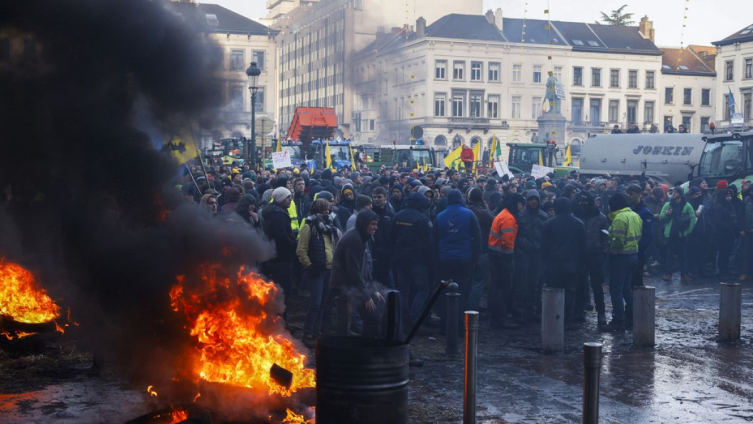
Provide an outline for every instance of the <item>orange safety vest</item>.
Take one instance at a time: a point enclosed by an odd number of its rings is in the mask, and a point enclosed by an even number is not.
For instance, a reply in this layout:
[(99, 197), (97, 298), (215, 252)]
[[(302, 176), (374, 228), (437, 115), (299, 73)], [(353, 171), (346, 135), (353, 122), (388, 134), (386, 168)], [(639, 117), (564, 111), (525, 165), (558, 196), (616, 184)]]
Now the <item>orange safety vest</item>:
[(503, 254), (513, 254), (516, 235), (519, 227), (515, 218), (506, 208), (494, 218), (489, 236), (488, 243), (489, 249)]

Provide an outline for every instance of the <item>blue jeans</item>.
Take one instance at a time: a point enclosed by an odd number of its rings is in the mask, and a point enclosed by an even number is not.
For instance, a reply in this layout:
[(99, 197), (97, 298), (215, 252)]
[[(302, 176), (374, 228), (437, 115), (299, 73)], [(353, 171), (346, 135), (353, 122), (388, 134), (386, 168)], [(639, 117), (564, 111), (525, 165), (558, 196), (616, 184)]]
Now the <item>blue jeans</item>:
[(472, 280), (472, 285), (467, 306), (467, 310), (478, 311), (480, 298), (487, 283), (489, 275), (489, 253), (486, 251), (482, 251), (479, 255), (478, 261), (473, 271)]
[(637, 253), (628, 255), (610, 255), (609, 260), (609, 269), (610, 281), (609, 290), (611, 298), (613, 310), (613, 320), (625, 322), (626, 309), (628, 311), (627, 315), (632, 317), (632, 311), (633, 303), (631, 279), (633, 270), (637, 263), (638, 259)]
[(396, 272), (397, 288), (400, 293), (401, 312), (403, 319), (410, 323), (414, 323), (419, 317), (426, 302), (429, 295), (429, 284), (428, 271), (425, 266), (406, 265), (400, 264), (396, 266)]
[(304, 325), (304, 334), (309, 334), (320, 333), (324, 309), (329, 293), (330, 270), (326, 269), (316, 276), (312, 276), (311, 269), (304, 270), (303, 278), (307, 283), (310, 291), (309, 306)]

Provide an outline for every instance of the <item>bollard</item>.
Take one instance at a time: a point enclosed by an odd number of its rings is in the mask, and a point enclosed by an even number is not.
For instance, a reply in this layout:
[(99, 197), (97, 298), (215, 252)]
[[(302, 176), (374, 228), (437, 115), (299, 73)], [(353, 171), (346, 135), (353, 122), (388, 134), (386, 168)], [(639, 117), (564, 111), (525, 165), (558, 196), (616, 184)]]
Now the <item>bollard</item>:
[(477, 362), (479, 315), (478, 311), (465, 311), (466, 344), (465, 347), (465, 378), (464, 395), (463, 424), (476, 424), (476, 395), (477, 373)]
[(547, 353), (560, 352), (564, 350), (564, 289), (544, 287), (542, 290), (542, 316), (541, 327), (542, 345), (543, 351)]
[(386, 339), (389, 341), (402, 341), (402, 336), (403, 330), (402, 325), (400, 301), (400, 295), (399, 291), (393, 290), (388, 292), (387, 301), (387, 324)]
[(602, 343), (584, 343), (584, 374), (583, 401), (582, 424), (597, 424), (599, 416), (599, 398), (600, 378)]
[(741, 328), (742, 287), (739, 283), (730, 284), (721, 282), (719, 318), (719, 341), (724, 342), (734, 342), (740, 340)]
[(633, 345), (637, 347), (653, 347), (655, 344), (655, 287), (645, 286), (635, 286), (633, 289)]
[(445, 320), (446, 322), (446, 350), (445, 354), (448, 356), (458, 356), (458, 307), (460, 296), (460, 294), (456, 292), (448, 292), (446, 295), (447, 307)]

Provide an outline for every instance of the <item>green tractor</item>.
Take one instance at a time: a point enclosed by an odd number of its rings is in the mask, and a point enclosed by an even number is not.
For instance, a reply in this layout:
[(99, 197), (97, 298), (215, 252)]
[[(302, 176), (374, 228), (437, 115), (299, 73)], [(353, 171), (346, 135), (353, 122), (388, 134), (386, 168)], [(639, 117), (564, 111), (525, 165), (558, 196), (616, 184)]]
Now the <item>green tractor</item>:
[(534, 165), (548, 166), (554, 168), (556, 177), (561, 178), (565, 176), (573, 170), (578, 171), (579, 167), (569, 166), (557, 165), (556, 148), (551, 151), (546, 144), (536, 143), (516, 143), (507, 145), (509, 149), (508, 166), (511, 172), (515, 174), (530, 174)]

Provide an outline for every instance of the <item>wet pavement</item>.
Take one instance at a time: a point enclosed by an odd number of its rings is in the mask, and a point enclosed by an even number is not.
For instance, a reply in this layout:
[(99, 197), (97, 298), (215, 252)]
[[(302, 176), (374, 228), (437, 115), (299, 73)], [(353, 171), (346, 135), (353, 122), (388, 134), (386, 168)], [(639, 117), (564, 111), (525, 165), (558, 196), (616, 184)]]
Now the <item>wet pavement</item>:
[[(656, 345), (653, 349), (632, 347), (632, 332), (602, 333), (596, 328), (595, 312), (590, 314), (587, 322), (578, 329), (565, 332), (565, 352), (551, 355), (541, 353), (540, 324), (529, 324), (516, 330), (495, 330), (482, 321), (480, 326), (477, 400), (479, 421), (487, 423), (518, 422), (580, 422), (582, 410), (583, 361), (582, 344), (586, 342), (603, 342), (600, 409), (601, 423), (676, 423), (753, 422), (753, 347), (750, 340), (753, 327), (753, 284), (743, 283), (743, 311), (742, 340), (734, 345), (716, 343), (718, 329), (719, 285), (710, 279), (681, 284), (677, 278), (672, 282), (647, 278), (646, 285), (656, 286)], [(411, 421), (418, 423), (460, 422), (462, 418), (463, 388), (463, 359), (452, 360), (444, 357), (444, 338), (425, 335), (417, 339), (415, 351), (426, 358), (424, 367), (411, 369)], [(611, 310), (607, 293), (607, 315)]]
[[(579, 329), (565, 332), (565, 352), (552, 355), (541, 353), (540, 324), (529, 324), (516, 330), (492, 330), (483, 316), (480, 329), (477, 400), (479, 423), (547, 423), (580, 422), (581, 416), (583, 371), (582, 343), (595, 341), (604, 343), (601, 380), (600, 417), (602, 423), (701, 423), (753, 421), (753, 284), (744, 282), (742, 341), (733, 345), (716, 343), (720, 286), (711, 280), (682, 283), (676, 281), (668, 283), (658, 279), (647, 280), (647, 284), (656, 287), (656, 346), (652, 349), (632, 347), (632, 333), (600, 333), (596, 327), (594, 312)], [(23, 390), (0, 384), (0, 423), (121, 423), (157, 408), (141, 388), (130, 387), (114, 376), (90, 374), (85, 365), (77, 365), (53, 381)], [(414, 340), (413, 351), (425, 360), (424, 367), (411, 369), (410, 396), (410, 422), (415, 423), (459, 423), (462, 419), (463, 385), (463, 359), (444, 357), (445, 340), (434, 330), (422, 330)], [(305, 299), (299, 299), (296, 311), (291, 311), (294, 329), (303, 314)], [(607, 312), (611, 308), (607, 294)]]

